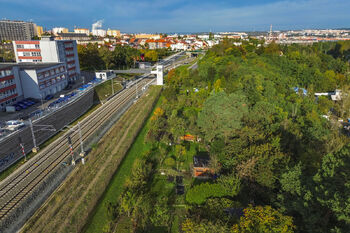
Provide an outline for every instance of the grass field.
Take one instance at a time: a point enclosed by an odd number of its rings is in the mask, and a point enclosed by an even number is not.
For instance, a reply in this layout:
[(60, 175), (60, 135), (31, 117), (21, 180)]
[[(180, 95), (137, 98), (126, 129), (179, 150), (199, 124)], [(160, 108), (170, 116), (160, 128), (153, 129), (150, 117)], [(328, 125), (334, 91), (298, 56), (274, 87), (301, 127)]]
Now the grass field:
[(84, 232), (90, 233), (101, 232), (101, 229), (108, 229), (111, 224), (112, 219), (108, 214), (108, 206), (110, 202), (114, 206), (117, 202), (119, 197), (123, 190), (123, 187), (126, 179), (129, 175), (135, 159), (150, 148), (150, 145), (145, 143), (144, 142), (145, 137), (148, 130), (148, 124), (146, 123), (140, 132), (127, 154), (117, 170), (101, 200), (97, 207), (93, 216), (89, 222), (84, 230)]
[(94, 210), (96, 205), (104, 193), (114, 174), (137, 135), (159, 95), (161, 88), (152, 86), (148, 93), (138, 100), (106, 134), (87, 157), (87, 161), (85, 165), (79, 164), (55, 193), (51, 195), (47, 201), (26, 224), (21, 232), (80, 232)]

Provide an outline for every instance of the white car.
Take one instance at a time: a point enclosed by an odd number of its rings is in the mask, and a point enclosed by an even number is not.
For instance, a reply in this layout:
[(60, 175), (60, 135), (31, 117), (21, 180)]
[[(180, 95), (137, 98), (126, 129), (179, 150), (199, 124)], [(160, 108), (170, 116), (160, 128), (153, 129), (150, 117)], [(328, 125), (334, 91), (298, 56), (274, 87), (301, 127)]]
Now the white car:
[(13, 131), (25, 126), (25, 125), (22, 121), (14, 120), (9, 120), (11, 121), (7, 121), (6, 124), (6, 129)]

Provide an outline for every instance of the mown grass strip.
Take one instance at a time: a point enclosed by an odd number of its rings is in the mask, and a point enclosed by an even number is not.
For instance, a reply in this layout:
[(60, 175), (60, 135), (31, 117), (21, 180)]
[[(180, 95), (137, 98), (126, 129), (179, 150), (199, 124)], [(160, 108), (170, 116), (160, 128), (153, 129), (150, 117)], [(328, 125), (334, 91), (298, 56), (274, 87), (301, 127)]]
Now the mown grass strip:
[(146, 151), (150, 148), (150, 144), (144, 143), (144, 140), (149, 128), (148, 122), (149, 120), (149, 116), (148, 119), (144, 126), (141, 130), (121, 164), (114, 175), (112, 179), (101, 200), (96, 208), (92, 218), (87, 224), (86, 228), (83, 231), (87, 233), (91, 233), (107, 231), (110, 227), (113, 220), (108, 213), (108, 208), (109, 204), (115, 205), (124, 188), (124, 184), (127, 178), (130, 174), (133, 164), (136, 158), (140, 156)]
[(153, 105), (158, 98), (160, 91), (160, 87), (152, 87), (148, 94), (143, 96), (138, 102), (131, 107), (100, 141), (95, 149), (89, 154), (87, 163), (83, 166), (80, 163), (77, 168), (67, 177), (66, 181), (48, 200), (27, 223), (23, 228), (21, 232), (80, 232), (103, 194), (117, 168), (133, 142), (152, 108)]

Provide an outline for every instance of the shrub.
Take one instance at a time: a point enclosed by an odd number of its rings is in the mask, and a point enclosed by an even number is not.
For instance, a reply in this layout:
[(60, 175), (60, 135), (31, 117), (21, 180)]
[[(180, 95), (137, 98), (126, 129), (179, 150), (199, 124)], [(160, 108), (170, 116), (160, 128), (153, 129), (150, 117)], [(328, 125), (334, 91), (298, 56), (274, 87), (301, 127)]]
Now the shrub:
[(219, 184), (202, 183), (202, 184), (195, 186), (188, 191), (186, 195), (186, 201), (191, 204), (197, 204), (199, 205), (205, 203), (206, 199), (212, 197), (219, 197), (228, 196), (229, 194), (225, 188), (220, 184)]

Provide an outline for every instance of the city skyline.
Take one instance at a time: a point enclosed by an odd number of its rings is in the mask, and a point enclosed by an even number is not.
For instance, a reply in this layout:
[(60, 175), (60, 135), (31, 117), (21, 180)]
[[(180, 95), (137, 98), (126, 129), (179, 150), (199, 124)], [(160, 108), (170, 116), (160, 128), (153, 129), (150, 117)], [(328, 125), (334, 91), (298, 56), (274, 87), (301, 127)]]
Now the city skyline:
[(209, 1), (193, 1), (173, 0), (169, 1), (151, 0), (144, 0), (131, 3), (125, 0), (115, 2), (110, 0), (106, 1), (85, 1), (79, 0), (72, 2), (55, 0), (48, 2), (33, 0), (26, 1), (20, 0), (0, 0), (2, 6), (0, 13), (4, 19), (32, 21), (48, 30), (54, 27), (67, 27), (72, 30), (75, 26), (81, 28), (91, 28), (92, 24), (98, 20), (103, 20), (103, 28), (115, 28), (125, 32), (200, 32), (211, 31), (215, 32), (222, 31), (268, 31), (271, 24), (278, 30), (287, 30), (331, 28), (340, 28), (349, 27), (350, 16), (347, 12), (350, 2), (343, 0), (308, 0), (286, 1), (271, 0), (267, 1), (255, 0), (247, 2), (230, 1), (222, 0), (213, 2)]

